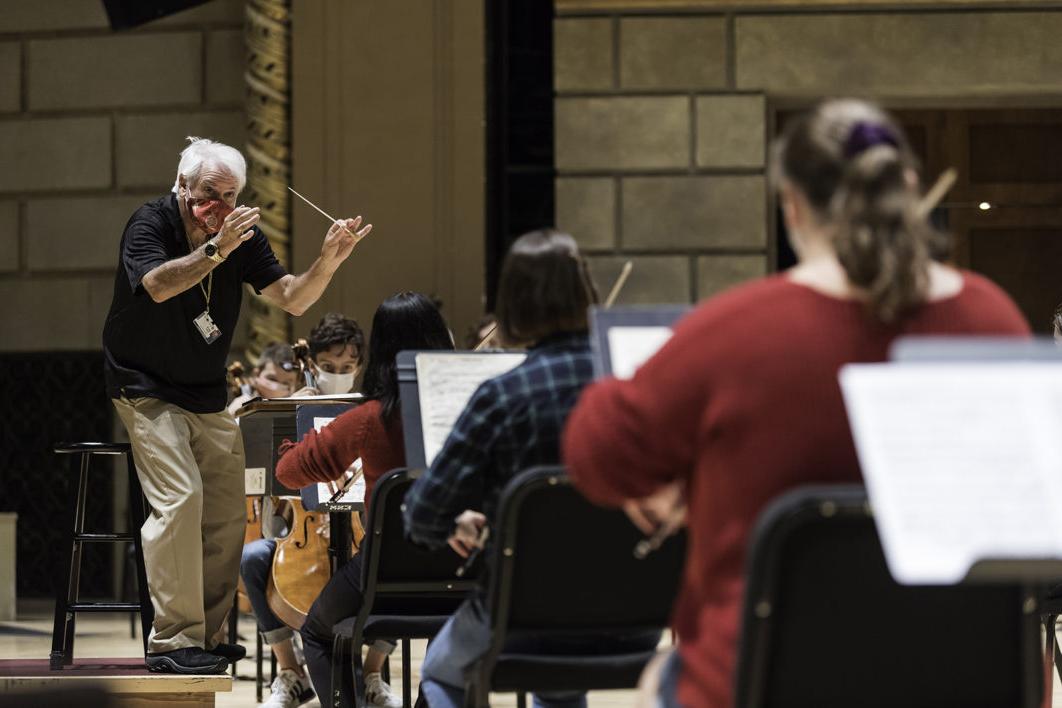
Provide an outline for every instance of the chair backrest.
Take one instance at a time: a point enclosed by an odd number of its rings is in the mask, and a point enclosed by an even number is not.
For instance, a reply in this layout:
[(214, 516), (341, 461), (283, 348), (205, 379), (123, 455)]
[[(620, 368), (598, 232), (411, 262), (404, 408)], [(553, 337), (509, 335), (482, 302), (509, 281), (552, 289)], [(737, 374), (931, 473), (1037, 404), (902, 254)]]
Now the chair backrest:
[(735, 705), (740, 708), (860, 706), (866, 708), (905, 706), (1012, 708), (1039, 705), (1042, 679), (1035, 594), (1019, 585), (899, 586), (889, 574), (863, 487), (834, 486), (800, 488), (777, 499), (760, 517), (751, 541), (737, 676)]
[(448, 547), (433, 551), (427, 550), (409, 541), (406, 536), (402, 516), (402, 507), (405, 495), (421, 472), (400, 468), (390, 472), (377, 482), (372, 495), (363, 550), (363, 588), (373, 587), (378, 591), (405, 592), (462, 591), (474, 587), (474, 580), (457, 578), (456, 572), (463, 560)]
[(508, 484), (501, 497), (488, 570), (490, 577), (488, 600), (498, 643), (504, 633), (522, 630), (570, 633), (660, 629), (667, 627), (685, 559), (685, 533), (672, 537), (644, 560), (635, 559), (633, 549), (643, 537), (622, 511), (597, 507), (583, 498), (571, 485), (562, 467), (539, 467), (521, 473)]

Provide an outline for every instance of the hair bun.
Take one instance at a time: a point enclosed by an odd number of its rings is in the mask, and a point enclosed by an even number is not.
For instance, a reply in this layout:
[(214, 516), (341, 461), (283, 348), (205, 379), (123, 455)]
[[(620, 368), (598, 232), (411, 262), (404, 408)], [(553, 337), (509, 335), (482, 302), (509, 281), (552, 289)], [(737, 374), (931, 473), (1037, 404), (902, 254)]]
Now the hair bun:
[(899, 148), (900, 142), (899, 138), (893, 130), (885, 124), (865, 121), (859, 121), (853, 125), (843, 146), (843, 150), (845, 158), (851, 158), (873, 147), (880, 145), (890, 145), (895, 148)]

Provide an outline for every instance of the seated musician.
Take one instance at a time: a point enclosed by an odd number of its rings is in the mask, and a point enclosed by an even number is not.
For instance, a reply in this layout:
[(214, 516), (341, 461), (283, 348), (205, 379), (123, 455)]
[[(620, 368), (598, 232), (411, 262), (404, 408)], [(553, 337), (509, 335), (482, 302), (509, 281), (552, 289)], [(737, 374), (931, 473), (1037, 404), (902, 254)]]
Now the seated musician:
[(249, 383), (251, 391), (236, 396), (228, 406), (229, 413), (233, 413), (250, 400), (256, 397), (267, 398), (277, 398), (291, 395), (298, 382), (298, 371), (294, 361), (294, 355), (291, 345), (280, 342), (272, 342), (265, 347), (259, 357), (258, 364), (253, 370)]
[(896, 336), (921, 334), (1028, 335), (1029, 327), (1012, 301), (986, 278), (931, 261), (931, 231), (920, 200), (915, 158), (897, 122), (876, 106), (857, 100), (832, 100), (789, 124), (774, 149), (772, 171), (797, 265), (789, 271), (753, 281), (709, 300), (678, 324), (670, 341), (628, 381), (605, 380), (587, 388), (569, 419), (564, 438), (564, 458), (574, 482), (593, 502), (633, 506), (629, 511), (647, 531), (680, 518), (686, 501), (691, 546), (673, 622), (680, 639), (677, 652), (658, 664), (656, 705), (719, 708), (731, 706), (747, 545), (756, 517), (773, 498), (799, 485), (859, 482), (861, 476), (836, 376), (844, 363), (884, 361)]
[(293, 395), (340, 394), (354, 392), (356, 380), (364, 362), (365, 336), (357, 321), (338, 313), (327, 313), (311, 331), (307, 341), (309, 349), (310, 364), (317, 386), (304, 388)]
[[(374, 483), (387, 472), (405, 465), (405, 458), (395, 356), (402, 350), (453, 350), (453, 343), (445, 321), (432, 301), (419, 293), (404, 292), (390, 297), (381, 304), (374, 315), (363, 390), (367, 402), (339, 416), (319, 433), (309, 432), (300, 443), (283, 445), (275, 474), (282, 483), (291, 488), (340, 479), (355, 459), (362, 459), (365, 479), (365, 504), (369, 504)], [(330, 695), (333, 628), (335, 623), (358, 612), (361, 604), (361, 558), (358, 554), (337, 570), (310, 609), (301, 631), (309, 674), (319, 695)], [(382, 679), (380, 673), (386, 658), (394, 648), (394, 643), (380, 641), (371, 646), (365, 661), (366, 699), (370, 705), (397, 707), (403, 703)], [(353, 706), (353, 679), (348, 667), (342, 682), (341, 706)]]
[[(271, 696), (264, 704), (269, 708), (286, 708), (299, 705), (313, 698), (314, 694), (293, 642), (293, 630), (275, 615), (269, 607), (266, 595), (277, 545), (274, 539), (287, 534), (283, 516), (289, 509), (283, 501), (275, 507), (267, 501), (262, 505), (264, 538), (245, 544), (240, 565), (241, 578), (264, 641), (269, 644), (278, 664), (278, 674), (271, 686)], [(361, 368), (364, 349), (364, 334), (356, 321), (335, 313), (327, 313), (311, 331), (307, 341), (318, 388), (306, 387), (295, 393), (290, 393), (300, 380), (290, 345), (277, 343), (267, 346), (263, 353), (259, 371), (251, 382), (255, 391), (265, 399), (286, 395), (350, 392)], [(284, 374), (283, 387), (275, 381), (276, 373), (282, 369)], [(249, 398), (233, 401), (234, 410)], [(277, 352), (282, 352), (284, 361), (274, 361)]]
[[(559, 463), (559, 436), (569, 411), (592, 374), (587, 325), (587, 308), (598, 299), (584, 261), (572, 236), (555, 231), (536, 231), (517, 238), (505, 260), (499, 284), (496, 310), (501, 338), (511, 344), (530, 344), (528, 358), (515, 369), (482, 384), (474, 394), (429, 470), (413, 484), (405, 500), (405, 527), (413, 541), (434, 548), (448, 545), (465, 558), (478, 543), (482, 527), (493, 520), (501, 490), (515, 475), (534, 466)], [(488, 615), (480, 592), (461, 605), (429, 646), (422, 668), (421, 695), (432, 708), (464, 705), (464, 669), (487, 651), (490, 639)], [(583, 693), (537, 694), (537, 705), (586, 705)], [(536, 651), (565, 648), (562, 639), (536, 642)], [(633, 646), (653, 648), (658, 637), (635, 638)]]

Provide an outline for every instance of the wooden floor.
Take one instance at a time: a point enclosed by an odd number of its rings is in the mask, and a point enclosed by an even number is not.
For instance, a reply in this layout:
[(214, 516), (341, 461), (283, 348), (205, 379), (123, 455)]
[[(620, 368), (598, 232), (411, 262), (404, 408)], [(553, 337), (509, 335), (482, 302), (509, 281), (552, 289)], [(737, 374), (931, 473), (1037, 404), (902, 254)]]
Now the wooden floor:
[[(128, 615), (86, 615), (78, 616), (75, 657), (142, 657), (142, 647), (139, 639), (130, 639)], [(46, 658), (50, 652), (52, 621), (50, 604), (26, 603), (20, 606), (19, 622), (10, 623), (0, 622), (0, 659)], [(241, 643), (248, 648), (250, 655), (247, 660), (239, 662), (237, 678), (230, 693), (216, 693), (216, 706), (245, 708), (256, 706), (255, 693), (255, 663), (253, 654), (255, 647), (255, 627), (252, 617), (242, 617), (239, 628)], [(632, 708), (635, 704), (634, 691), (602, 691), (590, 693), (589, 700), (591, 708)], [(415, 690), (419, 677), (419, 670), (427, 642), (413, 642), (412, 649), (413, 685)], [(397, 694), (401, 689), (401, 662), (399, 648), (392, 657), (392, 686)], [(491, 706), (516, 706), (515, 695), (499, 694), (492, 697)], [(267, 648), (264, 668), (268, 682), (269, 662)], [(305, 705), (312, 708), (320, 706), (316, 700)], [(268, 697), (268, 685), (264, 690), (264, 697)]]
[[(124, 615), (85, 615), (78, 618), (78, 635), (76, 641), (75, 657), (142, 657), (140, 639), (130, 639), (128, 617)], [(0, 622), (0, 659), (31, 658), (46, 658), (50, 650), (50, 638), (52, 623), (50, 606), (43, 604), (28, 604), (20, 607), (20, 618), (18, 622), (8, 623)], [(216, 705), (222, 707), (248, 707), (257, 705), (255, 698), (254, 624), (250, 616), (241, 618), (239, 630), (241, 641), (252, 654), (247, 660), (239, 662), (237, 680), (232, 684), (233, 692), (216, 694)], [(634, 691), (602, 691), (589, 694), (590, 708), (632, 708), (635, 704)], [(425, 642), (415, 642), (412, 649), (413, 685), (417, 685), (420, 664), (424, 656)], [(401, 662), (397, 650), (392, 661), (392, 687), (399, 693), (401, 685)], [(492, 697), (492, 706), (515, 706), (515, 695), (500, 694)], [(1062, 708), (1062, 689), (1056, 676), (1053, 708)], [(268, 680), (268, 654), (264, 665)], [(314, 701), (305, 705), (313, 707), (320, 705)]]

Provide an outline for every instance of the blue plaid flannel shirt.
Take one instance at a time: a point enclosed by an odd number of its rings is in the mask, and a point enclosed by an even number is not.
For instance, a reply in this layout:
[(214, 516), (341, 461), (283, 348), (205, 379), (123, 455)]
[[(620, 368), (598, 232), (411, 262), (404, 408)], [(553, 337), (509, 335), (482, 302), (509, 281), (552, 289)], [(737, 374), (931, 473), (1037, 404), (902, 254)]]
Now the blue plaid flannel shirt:
[(593, 377), (588, 337), (584, 332), (548, 338), (530, 350), (527, 359), (513, 370), (485, 382), (474, 393), (429, 470), (412, 485), (405, 498), (404, 519), (407, 533), (413, 541), (431, 548), (443, 547), (453, 530), (455, 517), (467, 509), (482, 511), (492, 524), (501, 490), (517, 474), (534, 466), (556, 464), (560, 461), (560, 438), (564, 424), (582, 389)]

